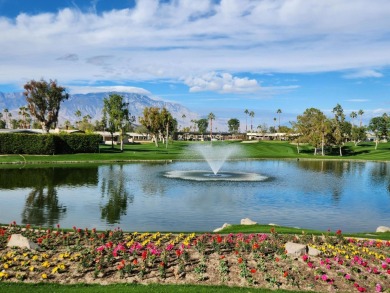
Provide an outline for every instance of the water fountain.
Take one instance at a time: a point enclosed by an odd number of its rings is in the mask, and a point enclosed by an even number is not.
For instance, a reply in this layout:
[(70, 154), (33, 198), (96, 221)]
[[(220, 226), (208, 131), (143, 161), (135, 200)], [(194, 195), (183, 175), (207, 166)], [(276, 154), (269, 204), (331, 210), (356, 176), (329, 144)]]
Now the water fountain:
[(207, 163), (212, 172), (208, 170), (189, 170), (191, 171), (175, 170), (169, 171), (164, 174), (165, 177), (197, 181), (263, 181), (267, 179), (267, 177), (256, 173), (238, 172), (232, 172), (220, 171), (224, 163), (232, 156), (240, 152), (240, 148), (236, 145), (216, 145), (208, 144), (210, 145), (197, 144), (190, 147), (189, 153), (194, 153), (200, 154)]

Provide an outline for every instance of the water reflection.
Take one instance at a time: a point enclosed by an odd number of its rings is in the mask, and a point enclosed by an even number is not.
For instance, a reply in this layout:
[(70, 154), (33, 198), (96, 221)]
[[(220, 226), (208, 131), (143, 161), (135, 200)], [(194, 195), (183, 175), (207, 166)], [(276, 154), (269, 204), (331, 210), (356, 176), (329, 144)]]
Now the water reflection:
[(149, 164), (124, 164), (92, 166), (84, 167), (17, 169), (0, 169), (0, 223), (16, 222), (52, 226), (58, 223), (65, 227), (77, 226), (104, 229), (116, 228), (119, 222), (121, 229), (135, 231), (210, 231), (226, 222), (239, 223), (240, 219), (248, 217), (258, 222), (321, 229), (341, 229), (345, 231), (374, 231), (378, 225), (388, 225), (390, 218), (390, 168), (388, 163), (339, 162), (325, 161), (263, 160), (265, 161), (236, 161), (226, 162), (223, 167), (224, 171), (237, 171), (258, 173), (273, 179), (261, 182), (195, 182), (163, 177), (162, 174), (174, 170), (205, 170), (205, 162), (182, 162), (155, 165)]
[(102, 182), (101, 187), (101, 192), (102, 198), (107, 201), (100, 206), (101, 214), (101, 218), (110, 224), (120, 223), (121, 216), (126, 215), (127, 211), (128, 203), (132, 203), (134, 200), (134, 196), (128, 192), (126, 187), (126, 183), (128, 179), (124, 170), (123, 165), (111, 165), (107, 168), (105, 168), (104, 176), (101, 179)]
[(32, 223), (35, 225), (46, 225), (53, 226), (60, 222), (61, 218), (65, 215), (67, 209), (59, 202), (56, 188), (51, 184), (47, 186), (42, 186), (36, 187), (29, 193), (26, 199), (26, 203), (22, 213), (22, 223), (25, 224)]
[(31, 189), (26, 196), (24, 206), (21, 215), (21, 221), (23, 224), (46, 225), (52, 226), (60, 222), (66, 215), (67, 207), (59, 201), (57, 189), (61, 186), (69, 186), (96, 185), (98, 181), (98, 167), (80, 168), (51, 168), (37, 168), (15, 169), (0, 169), (0, 189), (7, 189), (11, 190), (24, 188)]

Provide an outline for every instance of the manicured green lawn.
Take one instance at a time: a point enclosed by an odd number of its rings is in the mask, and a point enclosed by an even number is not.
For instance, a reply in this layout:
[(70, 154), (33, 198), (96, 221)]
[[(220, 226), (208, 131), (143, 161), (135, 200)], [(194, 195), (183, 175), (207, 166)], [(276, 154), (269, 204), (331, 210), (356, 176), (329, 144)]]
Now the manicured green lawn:
[[(199, 155), (189, 150), (191, 145), (198, 144), (208, 145), (211, 142), (184, 142), (174, 141), (169, 144), (167, 149), (162, 143), (158, 148), (152, 143), (143, 144), (125, 145), (123, 153), (117, 145), (113, 150), (110, 146), (104, 145), (100, 146), (100, 153), (43, 156), (27, 155), (6, 155), (0, 156), (0, 163), (48, 163), (57, 162), (71, 163), (82, 162), (89, 163), (94, 162), (99, 163), (139, 161), (146, 160), (187, 160), (202, 159)], [(314, 157), (312, 147), (305, 145), (301, 145), (299, 154), (296, 146), (287, 142), (273, 141), (262, 141), (252, 143), (230, 142), (213, 142), (214, 145), (231, 144), (239, 146), (241, 151), (233, 156), (232, 159), (333, 159), (356, 160), (367, 160), (390, 161), (390, 143), (383, 143), (379, 144), (378, 149), (374, 149), (375, 143), (363, 143), (355, 147), (352, 143), (347, 144), (343, 147), (345, 155), (341, 157), (338, 154), (338, 149), (334, 149), (332, 153), (325, 156), (318, 155)]]
[(37, 284), (13, 283), (4, 283), (0, 282), (0, 292), (15, 293), (25, 292), (44, 293), (50, 292), (63, 293), (73, 292), (82, 293), (123, 293), (121, 292), (131, 293), (135, 292), (140, 293), (169, 293), (173, 292), (192, 293), (208, 293), (212, 292), (225, 293), (239, 292), (252, 293), (270, 293), (272, 292), (279, 293), (286, 292), (292, 293), (300, 291), (275, 290), (256, 288), (237, 287), (217, 286), (191, 285), (162, 285), (156, 284), (148, 285), (126, 284), (117, 284), (101, 286), (102, 285), (88, 285), (84, 284), (70, 285), (48, 284), (41, 283)]

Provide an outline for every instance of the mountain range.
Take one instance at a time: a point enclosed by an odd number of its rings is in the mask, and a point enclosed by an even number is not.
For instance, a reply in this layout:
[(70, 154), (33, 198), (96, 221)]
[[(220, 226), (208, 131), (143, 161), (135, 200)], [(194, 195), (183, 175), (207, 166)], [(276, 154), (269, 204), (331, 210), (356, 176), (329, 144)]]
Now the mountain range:
[[(146, 107), (151, 107), (166, 108), (178, 122), (179, 127), (190, 126), (193, 119), (199, 119), (199, 114), (192, 112), (185, 107), (179, 104), (153, 99), (145, 95), (136, 93), (118, 92), (101, 92), (99, 93), (75, 94), (69, 95), (69, 99), (62, 102), (60, 109), (58, 123), (61, 127), (67, 119), (73, 124), (82, 118), (76, 116), (77, 111), (81, 111), (81, 117), (88, 115), (91, 117), (93, 122), (102, 118), (103, 100), (113, 93), (121, 95), (125, 101), (129, 103), (129, 113), (136, 118), (136, 123), (138, 123), (138, 117), (143, 116), (143, 109)], [(0, 92), (0, 113), (3, 113), (4, 109), (8, 109), (11, 114), (13, 119), (18, 119), (19, 108), (28, 105), (22, 92), (6, 93)]]

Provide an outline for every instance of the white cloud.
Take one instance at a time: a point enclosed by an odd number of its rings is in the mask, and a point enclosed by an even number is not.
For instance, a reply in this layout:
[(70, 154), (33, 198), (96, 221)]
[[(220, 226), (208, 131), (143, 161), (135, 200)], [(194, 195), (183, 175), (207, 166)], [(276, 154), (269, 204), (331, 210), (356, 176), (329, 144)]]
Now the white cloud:
[(256, 80), (245, 77), (244, 78), (234, 77), (228, 73), (224, 73), (220, 74), (215, 72), (211, 72), (198, 77), (190, 77), (185, 79), (185, 83), (190, 87), (190, 92), (213, 91), (223, 93), (246, 93), (255, 92), (260, 90), (260, 86)]
[(367, 99), (349, 99), (345, 101), (349, 102), (353, 102), (360, 103), (369, 102), (369, 100)]
[(383, 77), (383, 74), (378, 71), (377, 71), (370, 69), (363, 69), (352, 73), (346, 74), (342, 77), (350, 79), (371, 78), (379, 78)]
[[(297, 0), (229, 1), (198, 0), (194, 1), (179, 0), (175, 1), (138, 0), (133, 8), (107, 11), (96, 14), (92, 8), (88, 13), (72, 8), (61, 9), (56, 13), (44, 13), (33, 15), (23, 13), (14, 19), (0, 17), (0, 38), (2, 43), (0, 57), (0, 84), (21, 82), (27, 79), (53, 78), (63, 83), (71, 83), (76, 80), (109, 80), (115, 82), (150, 80), (165, 78), (177, 80), (184, 76), (199, 76), (206, 72), (294, 72), (351, 71), (350, 78), (362, 76), (380, 77), (382, 73), (372, 70), (361, 70), (365, 68), (383, 68), (390, 65), (388, 54), (390, 50), (390, 40), (388, 34), (388, 20), (390, 16), (390, 0), (376, 0), (375, 5), (369, 0), (342, 1), (338, 0), (316, 1)], [(233, 77), (229, 79), (221, 76), (208, 80), (204, 77), (187, 79), (193, 91), (210, 89), (222, 92), (241, 92), (257, 90), (259, 86), (255, 80)]]
[(90, 93), (111, 92), (119, 92), (134, 93), (147, 95), (151, 95), (151, 93), (147, 90), (142, 88), (127, 86), (69, 86), (69, 91), (73, 94), (83, 94)]

